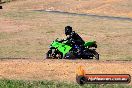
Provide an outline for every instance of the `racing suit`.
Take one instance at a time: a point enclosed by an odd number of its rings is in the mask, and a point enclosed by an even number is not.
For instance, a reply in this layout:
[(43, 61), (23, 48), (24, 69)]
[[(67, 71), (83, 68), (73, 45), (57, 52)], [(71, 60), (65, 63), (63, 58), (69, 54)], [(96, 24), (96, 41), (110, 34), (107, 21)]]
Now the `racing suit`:
[(85, 46), (83, 46), (85, 42), (84, 41), (77, 33), (74, 32), (76, 31), (72, 31), (70, 35), (65, 39), (69, 41), (70, 41), (70, 42), (74, 48), (76, 51), (77, 49), (77, 53), (80, 57), (82, 55), (83, 51), (82, 51), (84, 47)]

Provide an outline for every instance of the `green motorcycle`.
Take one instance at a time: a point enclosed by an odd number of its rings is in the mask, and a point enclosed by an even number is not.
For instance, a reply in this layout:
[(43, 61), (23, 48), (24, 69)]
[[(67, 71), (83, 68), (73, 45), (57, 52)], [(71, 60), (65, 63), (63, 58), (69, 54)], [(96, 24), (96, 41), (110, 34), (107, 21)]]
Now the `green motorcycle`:
[(82, 59), (80, 58), (85, 59), (93, 59), (95, 57), (96, 60), (99, 60), (99, 55), (96, 51), (97, 46), (96, 41), (89, 41), (84, 43), (86, 44), (84, 44), (82, 49), (81, 50), (81, 54), (79, 50), (80, 47), (76, 46), (78, 45), (72, 46), (71, 42), (67, 41), (63, 41), (63, 42), (57, 38), (57, 39), (50, 44), (50, 47), (47, 53), (46, 54), (46, 58), (48, 59), (52, 58), (51, 59), (59, 58), (57, 59), (63, 59), (61, 58), (68, 59), (73, 59), (78, 58)]

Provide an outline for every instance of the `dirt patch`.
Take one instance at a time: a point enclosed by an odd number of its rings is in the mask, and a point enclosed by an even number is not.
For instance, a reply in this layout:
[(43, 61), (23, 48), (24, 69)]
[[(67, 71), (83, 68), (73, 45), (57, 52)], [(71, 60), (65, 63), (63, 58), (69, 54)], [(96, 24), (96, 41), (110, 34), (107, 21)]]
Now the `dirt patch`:
[(9, 19), (5, 18), (0, 18), (0, 32), (16, 32), (24, 30), (28, 30), (32, 27), (31, 26), (23, 21), (19, 21), (11, 19), (7, 18)]
[(0, 61), (0, 78), (16, 79), (33, 80), (45, 80), (43, 79), (49, 80), (53, 80), (68, 81), (75, 82), (76, 70), (78, 66), (82, 65), (88, 74), (94, 73), (97, 74), (128, 74), (132, 75), (132, 62), (130, 61), (103, 61), (85, 60), (29, 60), (23, 60), (19, 59), (21, 60), (4, 60)]

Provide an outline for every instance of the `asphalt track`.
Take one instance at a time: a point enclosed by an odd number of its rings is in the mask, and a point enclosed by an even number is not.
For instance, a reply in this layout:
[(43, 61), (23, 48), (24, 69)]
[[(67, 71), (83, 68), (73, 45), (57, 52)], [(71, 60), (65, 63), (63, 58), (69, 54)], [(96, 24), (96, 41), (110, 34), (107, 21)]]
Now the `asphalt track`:
[(32, 10), (35, 11), (41, 12), (52, 13), (63, 14), (67, 15), (80, 16), (86, 16), (99, 18), (106, 19), (117, 20), (121, 20), (132, 21), (132, 18), (123, 17), (109, 16), (104, 16), (92, 14), (87, 14), (73, 13), (67, 12), (59, 11), (45, 10)]

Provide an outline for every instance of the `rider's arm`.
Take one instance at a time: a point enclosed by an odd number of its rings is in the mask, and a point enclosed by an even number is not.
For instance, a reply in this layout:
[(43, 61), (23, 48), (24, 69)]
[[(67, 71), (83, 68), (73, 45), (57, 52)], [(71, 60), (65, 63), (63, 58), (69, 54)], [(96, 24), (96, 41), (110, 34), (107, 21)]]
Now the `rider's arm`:
[(73, 37), (74, 33), (71, 33), (66, 39), (66, 40), (70, 40), (74, 38)]

